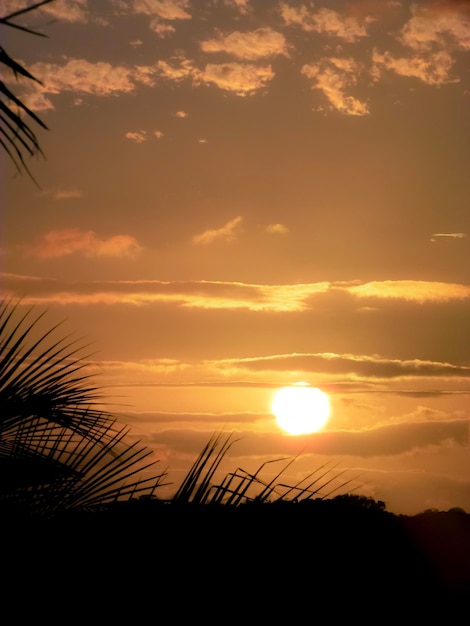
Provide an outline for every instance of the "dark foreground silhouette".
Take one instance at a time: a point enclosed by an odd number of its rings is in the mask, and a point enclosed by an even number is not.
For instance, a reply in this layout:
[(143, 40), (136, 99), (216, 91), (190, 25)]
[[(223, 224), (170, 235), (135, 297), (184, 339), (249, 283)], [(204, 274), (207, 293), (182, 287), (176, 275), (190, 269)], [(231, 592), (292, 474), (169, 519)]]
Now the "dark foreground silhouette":
[(67, 597), (72, 611), (102, 612), (102, 617), (120, 619), (130, 610), (134, 620), (140, 615), (158, 615), (165, 623), (178, 624), (194, 620), (218, 624), (299, 621), (312, 623), (359, 618), (362, 623), (394, 623), (407, 618), (441, 620), (466, 619), (470, 594), (470, 515), (458, 509), (445, 512), (431, 511), (415, 516), (395, 516), (370, 499), (342, 496), (328, 500), (311, 500), (299, 502), (249, 503), (238, 507), (165, 503), (155, 499), (141, 499), (113, 505), (97, 513), (66, 513), (44, 523), (36, 520), (17, 522), (6, 535), (14, 542), (4, 546), (4, 553), (15, 558), (4, 559), (4, 570), (14, 577), (20, 575), (21, 585), (42, 589), (43, 602), (36, 605), (39, 611), (51, 593), (57, 598)]
[[(0, 557), (2, 616), (5, 624), (135, 624), (161, 622), (168, 624), (243, 624), (340, 623), (407, 624), (411, 621), (452, 624), (468, 615), (470, 544), (469, 516), (464, 512), (431, 513), (410, 518), (389, 514), (383, 504), (363, 497), (345, 496), (318, 501), (323, 479), (330, 484), (329, 471), (320, 466), (294, 487), (285, 486), (282, 474), (293, 458), (267, 482), (260, 479), (265, 463), (253, 474), (239, 469), (216, 481), (218, 466), (236, 439), (229, 433), (216, 433), (210, 438), (169, 503), (153, 498), (166, 479), (165, 472), (141, 480), (141, 472), (155, 466), (146, 447), (126, 439), (128, 430), (98, 408), (96, 388), (82, 370), (88, 360), (77, 356), (77, 345), (66, 338), (47, 344), (54, 328), (36, 339), (36, 327), (42, 315), (30, 319), (7, 301), (0, 305), (1, 434), (0, 449)], [(253, 487), (257, 495), (245, 497)], [(296, 497), (288, 502), (286, 493)]]

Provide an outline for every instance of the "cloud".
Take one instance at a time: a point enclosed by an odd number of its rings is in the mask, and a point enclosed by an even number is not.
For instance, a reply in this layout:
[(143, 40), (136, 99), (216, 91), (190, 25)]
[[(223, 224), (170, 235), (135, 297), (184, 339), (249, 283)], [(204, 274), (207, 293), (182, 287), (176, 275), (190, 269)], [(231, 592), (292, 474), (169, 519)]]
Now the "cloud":
[(114, 66), (105, 62), (92, 63), (83, 59), (72, 59), (62, 66), (40, 62), (31, 66), (31, 73), (44, 83), (44, 92), (49, 93), (59, 93), (67, 90), (103, 96), (116, 92), (131, 92), (135, 86), (134, 81), (137, 75), (135, 70), (121, 66)]
[(126, 415), (129, 419), (130, 424), (133, 426), (135, 422), (155, 424), (155, 425), (173, 423), (187, 423), (192, 426), (196, 422), (200, 422), (209, 424), (213, 423), (218, 424), (222, 423), (227, 424), (250, 424), (267, 417), (266, 415), (252, 412), (236, 413), (225, 412), (223, 413), (176, 413), (150, 412), (144, 412), (138, 413), (134, 412)]
[[(437, 421), (396, 424), (355, 431), (321, 431), (310, 435), (299, 437), (281, 436), (277, 433), (258, 433), (251, 431), (239, 431), (237, 445), (230, 455), (247, 457), (255, 454), (258, 461), (265, 455), (283, 455), (296, 456), (301, 448), (304, 455), (350, 456), (366, 458), (397, 455), (436, 446), (446, 445), (467, 447), (469, 439), (469, 420), (454, 420), (441, 422)], [(210, 433), (188, 429), (175, 429), (161, 429), (153, 435), (154, 441), (160, 444), (166, 444), (177, 450), (196, 453), (202, 448)]]
[(148, 16), (150, 19), (150, 28), (161, 38), (167, 37), (175, 32), (174, 26), (165, 22), (172, 21), (191, 19), (191, 15), (187, 10), (190, 5), (190, 0), (131, 0), (128, 2), (117, 0), (114, 4), (124, 13), (134, 13)]
[(321, 90), (335, 109), (347, 115), (361, 116), (369, 113), (369, 109), (367, 104), (349, 95), (345, 95), (345, 90), (357, 84), (357, 75), (360, 69), (358, 64), (352, 58), (337, 58), (334, 57), (322, 59), (319, 63), (305, 64), (301, 69), (301, 74), (312, 81), (312, 89), (317, 89)]
[(410, 57), (394, 57), (390, 52), (380, 53), (375, 49), (372, 56), (373, 66), (372, 73), (377, 80), (380, 77), (383, 69), (389, 70), (401, 76), (418, 78), (423, 82), (430, 85), (440, 85), (448, 83), (455, 83), (460, 81), (460, 79), (451, 75), (451, 70), (454, 64), (453, 58), (447, 51), (443, 50), (432, 53), (421, 54)]
[(216, 38), (211, 39), (201, 42), (201, 49), (205, 52), (224, 52), (237, 58), (245, 60), (253, 60), (280, 55), (289, 56), (288, 51), (288, 45), (284, 36), (270, 28), (260, 28), (255, 31), (244, 33), (236, 31), (226, 35), (221, 34)]
[(399, 37), (402, 43), (410, 48), (417, 49), (445, 48), (450, 47), (465, 50), (470, 50), (470, 10), (468, 2), (460, 1), (448, 2), (415, 3), (411, 5), (412, 16), (399, 33)]
[(83, 231), (77, 228), (50, 231), (39, 238), (35, 245), (29, 249), (30, 254), (41, 259), (50, 259), (59, 258), (73, 254), (79, 254), (89, 257), (123, 257), (134, 258), (142, 249), (134, 237), (127, 235), (117, 235), (106, 238), (101, 238), (93, 231)]
[[(343, 309), (347, 304), (347, 311), (360, 313), (364, 308), (362, 300), (368, 305), (368, 300), (393, 300), (415, 303), (419, 305), (466, 300), (470, 300), (470, 286), (420, 281), (390, 281), (366, 283), (332, 283), (326, 282), (285, 285), (260, 285), (237, 282), (200, 281), (171, 282), (154, 280), (124, 281), (98, 281), (83, 284), (46, 280), (35, 277), (7, 274), (1, 274), (5, 294), (14, 297), (27, 292), (31, 298), (27, 302), (63, 302), (65, 297), (68, 302), (84, 303), (131, 304), (174, 303), (187, 308), (236, 310), (241, 309), (259, 312), (299, 312), (311, 310), (317, 306), (318, 298), (324, 303), (330, 297), (336, 308), (338, 296), (342, 298)], [(43, 247), (34, 246), (33, 251), (45, 249), (51, 257), (56, 249), (60, 254), (83, 253), (93, 251), (93, 242), (101, 240), (91, 231), (83, 233), (77, 229), (71, 229), (39, 241)], [(205, 231), (203, 239), (214, 240), (212, 233), (223, 231), (222, 238), (233, 236), (226, 224), (222, 229)], [(131, 237), (123, 236), (123, 243), (128, 242), (130, 251), (139, 244)], [(374, 308), (368, 306), (370, 315), (374, 314)]]
[(49, 98), (40, 90), (42, 88), (38, 85), (31, 84), (26, 88), (22, 97), (23, 102), (30, 110), (40, 112), (51, 110), (54, 110), (55, 108)]
[(428, 302), (445, 302), (451, 300), (470, 299), (470, 286), (458, 284), (426, 281), (404, 281), (374, 281), (347, 287), (347, 291), (352, 295), (359, 298), (366, 298), (397, 299), (421, 303)]
[(386, 17), (394, 13), (401, 9), (401, 0), (355, 0), (355, 3), (350, 3), (347, 9), (348, 15), (355, 16), (360, 22), (367, 18), (371, 21)]
[(225, 4), (230, 7), (231, 6), (232, 6), (237, 9), (241, 15), (245, 15), (249, 14), (252, 10), (250, 6), (249, 7), (250, 0), (225, 0)]
[(200, 234), (194, 236), (191, 240), (193, 244), (200, 245), (207, 245), (212, 243), (217, 240), (223, 240), (229, 242), (233, 241), (236, 237), (236, 234), (243, 220), (242, 216), (238, 216), (231, 220), (219, 229), (210, 229), (205, 231)]
[[(36, 11), (38, 16), (42, 16), (46, 15), (58, 20), (62, 21), (78, 23), (87, 23), (89, 19), (87, 8), (88, 0), (57, 0), (38, 8)], [(2, 16), (25, 9), (25, 0), (3, 0), (2, 5)], [(34, 11), (29, 17), (33, 19), (37, 16)]]
[(46, 192), (48, 196), (51, 195), (54, 200), (69, 200), (75, 198), (83, 198), (83, 193), (77, 189), (58, 189)]
[(436, 233), (432, 235), (430, 240), (431, 242), (435, 242), (438, 238), (445, 239), (463, 239), (467, 237), (467, 233), (456, 232), (458, 233)]
[(317, 33), (337, 37), (347, 42), (352, 43), (368, 35), (366, 25), (374, 21), (372, 17), (366, 16), (361, 20), (354, 16), (345, 16), (336, 11), (326, 8), (321, 8), (317, 11), (306, 6), (306, 5), (297, 6), (290, 5), (285, 2), (281, 2), (280, 7), (280, 13), (286, 25), (299, 27), (304, 31)]
[[(470, 378), (470, 367), (460, 366), (446, 363), (418, 360), (400, 360), (358, 355), (346, 354), (318, 353), (316, 354), (293, 354), (235, 360), (227, 360), (226, 365), (229, 369), (234, 366), (251, 370), (274, 371), (283, 371), (310, 374), (318, 372), (337, 375), (352, 375), (371, 378), (386, 379), (409, 377), (438, 377), (445, 376)], [(224, 362), (220, 361), (220, 366), (223, 367)]]
[(50, 94), (58, 94), (68, 91), (89, 94), (97, 96), (106, 96), (116, 93), (128, 93), (133, 91), (139, 82), (148, 86), (153, 84), (154, 69), (149, 67), (137, 66), (130, 68), (122, 66), (114, 66), (106, 62), (92, 63), (83, 59), (70, 59), (63, 65), (39, 62), (32, 65), (29, 70), (43, 85), (29, 83), (25, 90), (25, 100), (30, 107), (35, 110), (54, 109), (53, 105), (46, 96)]
[(326, 293), (329, 283), (320, 283), (308, 285), (285, 285), (281, 286), (248, 284), (217, 281), (199, 281), (171, 282), (154, 280), (150, 281), (96, 281), (92, 283), (80, 284), (47, 280), (43, 281), (37, 277), (0, 274), (6, 293), (13, 295), (28, 293), (28, 302), (48, 301), (86, 303), (129, 304), (172, 303), (189, 308), (212, 309), (243, 309), (255, 311), (301, 311), (307, 308), (305, 301), (314, 294)]
[(125, 135), (126, 138), (133, 141), (137, 143), (142, 143), (146, 141), (147, 140), (147, 136), (146, 131), (138, 131), (136, 132), (127, 132)]
[[(146, 130), (141, 130), (142, 131), (127, 132), (125, 135), (126, 138), (136, 143), (141, 143), (146, 142), (149, 136)], [(160, 139), (164, 136), (163, 132), (157, 130), (152, 132), (152, 136), (156, 138), (156, 139)], [(175, 115), (178, 117), (184, 117), (187, 115), (183, 112), (179, 112)]]
[(448, 443), (460, 446), (467, 446), (469, 439), (469, 420), (455, 420), (441, 422), (435, 421), (395, 424), (360, 431), (321, 433), (310, 442), (309, 449), (326, 454), (347, 455), (366, 457), (397, 455), (431, 446), (438, 446)]
[(172, 35), (176, 32), (176, 30), (172, 25), (166, 24), (162, 24), (157, 21), (153, 23), (153, 29), (156, 34), (162, 39), (168, 37)]
[(250, 63), (239, 63), (235, 62), (220, 64), (208, 64), (202, 70), (194, 66), (194, 62), (182, 56), (173, 56), (170, 62), (159, 60), (156, 65), (157, 72), (165, 79), (178, 82), (190, 79), (194, 85), (209, 84), (214, 84), (221, 89), (234, 92), (237, 96), (246, 96), (264, 87), (275, 75), (270, 66), (260, 66)]
[(289, 229), (284, 225), (280, 223), (274, 223), (267, 226), (266, 225), (265, 231), (266, 233), (276, 235), (285, 235), (290, 233)]
[[(449, 421), (446, 413), (440, 410), (430, 408), (426, 406), (418, 405), (409, 413), (392, 418), (392, 423), (420, 422), (439, 421)], [(465, 417), (462, 413), (461, 415), (453, 417), (452, 419), (461, 419)], [(455, 412), (458, 414), (463, 412)]]
[(199, 75), (199, 71), (194, 65), (192, 61), (180, 55), (172, 57), (172, 63), (161, 60), (158, 61), (156, 65), (157, 70), (164, 78), (178, 82), (184, 79), (193, 78), (196, 80)]
[(133, 13), (134, 14), (144, 15), (150, 18), (149, 23), (150, 28), (162, 39), (172, 35), (176, 32), (175, 28), (170, 22), (175, 22), (181, 20), (189, 20), (192, 16), (187, 10), (190, 6), (190, 0), (114, 0), (114, 4), (119, 12), (125, 14)]
[(226, 63), (222, 64), (207, 64), (200, 76), (201, 81), (207, 83), (214, 84), (221, 89), (234, 92), (238, 96), (244, 96), (252, 94), (256, 91), (263, 88), (275, 76), (270, 66), (258, 66), (253, 64), (231, 63)]

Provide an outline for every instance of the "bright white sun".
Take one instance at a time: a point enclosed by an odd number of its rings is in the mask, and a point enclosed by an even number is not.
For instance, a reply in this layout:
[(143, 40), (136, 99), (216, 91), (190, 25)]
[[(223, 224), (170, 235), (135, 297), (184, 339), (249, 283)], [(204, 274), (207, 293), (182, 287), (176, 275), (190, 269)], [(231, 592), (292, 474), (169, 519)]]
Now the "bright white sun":
[(328, 420), (330, 413), (330, 406), (328, 396), (318, 388), (312, 388), (306, 383), (297, 383), (291, 386), (282, 388), (276, 392), (272, 404), (272, 411), (276, 418), (277, 422), (282, 429), (290, 434), (295, 435), (306, 434), (315, 432), (322, 428)]

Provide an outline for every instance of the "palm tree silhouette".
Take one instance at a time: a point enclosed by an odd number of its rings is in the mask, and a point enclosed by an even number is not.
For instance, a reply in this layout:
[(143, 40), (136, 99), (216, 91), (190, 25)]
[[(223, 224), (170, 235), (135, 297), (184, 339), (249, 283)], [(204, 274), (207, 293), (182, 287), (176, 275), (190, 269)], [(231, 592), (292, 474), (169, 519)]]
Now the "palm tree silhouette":
[[(0, 144), (11, 160), (19, 173), (26, 171), (32, 180), (34, 179), (24, 159), (28, 156), (43, 155), (38, 139), (30, 124), (34, 122), (47, 131), (47, 126), (27, 105), (8, 88), (4, 81), (0, 79)], [(36, 9), (54, 0), (43, 0), (30, 6), (0, 18), (0, 25), (20, 30), (24, 32), (42, 37), (47, 36), (42, 33), (17, 24), (13, 20), (19, 16)], [(27, 69), (17, 62), (0, 45), (0, 64), (12, 72), (17, 80), (21, 77), (40, 84), (42, 83), (30, 73)]]
[(155, 473), (149, 469), (159, 462), (150, 460), (151, 450), (129, 438), (129, 428), (96, 407), (101, 397), (86, 371), (87, 356), (81, 343), (68, 337), (56, 339), (57, 325), (42, 332), (39, 325), (46, 312), (33, 316), (33, 308), (21, 315), (19, 305), (5, 300), (0, 306), (0, 506), (3, 514), (51, 516), (66, 510), (95, 510), (117, 500), (124, 500), (144, 495), (152, 496), (163, 483), (166, 472)]

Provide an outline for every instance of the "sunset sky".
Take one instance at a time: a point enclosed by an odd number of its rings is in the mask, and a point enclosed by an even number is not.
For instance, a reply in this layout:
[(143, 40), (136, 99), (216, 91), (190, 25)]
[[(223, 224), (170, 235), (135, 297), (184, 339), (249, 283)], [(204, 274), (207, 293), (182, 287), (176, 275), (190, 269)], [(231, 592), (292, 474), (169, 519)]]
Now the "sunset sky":
[[(15, 21), (46, 33), (47, 39), (2, 27), (2, 46), (44, 84), (2, 78), (47, 124), (49, 131), (34, 127), (46, 157), (27, 161), (38, 186), (3, 155), (2, 236), (0, 243), (2, 297), (22, 298), (22, 307), (48, 308), (47, 321), (65, 320), (64, 332), (76, 331), (90, 346), (92, 370), (110, 406), (152, 449), (175, 486), (213, 432), (223, 429), (238, 436), (224, 468), (254, 470), (266, 461), (301, 454), (285, 477), (292, 484), (320, 466), (342, 474), (358, 492), (385, 501), (389, 511), (412, 514), (431, 508), (470, 507), (470, 1), (345, 0), (314, 2), (247, 0), (58, 0)], [(332, 412), (326, 426), (318, 433), (293, 437), (280, 430), (270, 409), (276, 389), (302, 380), (329, 393)], [(4, 16), (33, 2), (2, 0)], [(282, 466), (269, 463), (267, 477)]]

